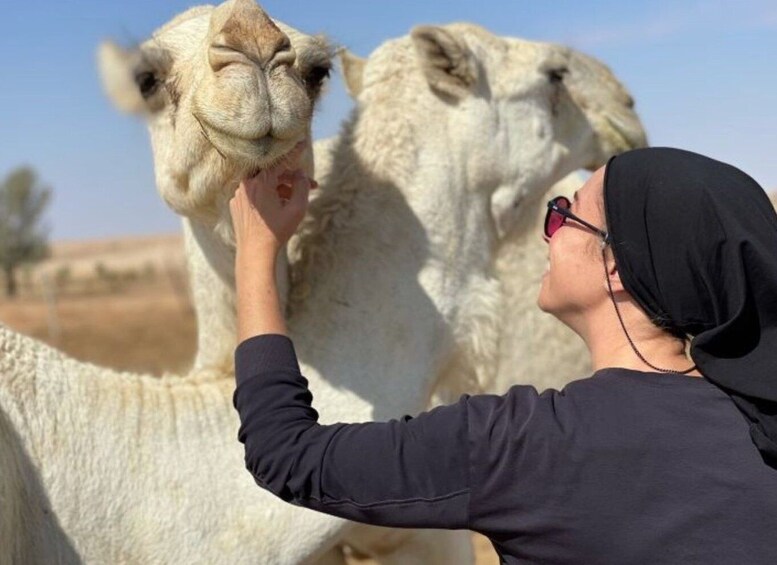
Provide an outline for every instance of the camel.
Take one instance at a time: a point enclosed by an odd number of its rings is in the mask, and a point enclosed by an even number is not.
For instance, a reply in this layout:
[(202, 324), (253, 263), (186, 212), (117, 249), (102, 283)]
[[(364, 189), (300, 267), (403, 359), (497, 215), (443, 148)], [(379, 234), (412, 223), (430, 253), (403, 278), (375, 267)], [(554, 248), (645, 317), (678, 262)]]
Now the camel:
[[(336, 154), (351, 162), (350, 185), (342, 168), (337, 190), (323, 190), (299, 244), (299, 265), (315, 269), (317, 283), (291, 310), (290, 326), (323, 421), (381, 419), (423, 409), (439, 375), (487, 358), (468, 337), (472, 327), (495, 333), (499, 292), (488, 271), (496, 240), (496, 220), (510, 216), (510, 191), (515, 197), (601, 156), (604, 143), (569, 95), (554, 87), (567, 51), (494, 37), (476, 28), (454, 26), (447, 28), (422, 28), (383, 49), (382, 60), (389, 73), (380, 88), (396, 89), (397, 64), (407, 65), (414, 101), (439, 119), (450, 112), (454, 121), (441, 120), (437, 127), (478, 124), (481, 117), (493, 128), (518, 107), (520, 119), (507, 120), (505, 133), (490, 131), (479, 142), (494, 143), (534, 126), (545, 129), (546, 150), (553, 159), (547, 168), (523, 169), (534, 153), (519, 151), (512, 163), (493, 163), (494, 177), (469, 186), (460, 170), (443, 182), (401, 175), (363, 174), (359, 162), (364, 157), (371, 169), (410, 150), (432, 165), (443, 146), (407, 147), (403, 136), (377, 154), (357, 111)], [(228, 363), (215, 354), (195, 369), (223, 378), (186, 379), (123, 374), (77, 362), (52, 349), (0, 326), (0, 365), (1, 493), (24, 503), (3, 505), (0, 530), (14, 540), (8, 562), (151, 561), (338, 563), (343, 559), (334, 546), (345, 541), (366, 552), (379, 551), (382, 563), (454, 563), (472, 560), (462, 533), (401, 531), (365, 528), (282, 504), (257, 487), (246, 472), (234, 472), (243, 463), (231, 401), (233, 382), (218, 370)], [(187, 219), (189, 245), (197, 247), (194, 272), (207, 272), (223, 286), (212, 287), (207, 299), (229, 299), (233, 251), (226, 204), (237, 179), (276, 160), (308, 133), (311, 102), (326, 70), (328, 46), (284, 28), (285, 35), (252, 2), (233, 0), (219, 7), (193, 9), (161, 29), (137, 54), (103, 48), (103, 65), (119, 105), (149, 118), (159, 190), (170, 205)], [(213, 86), (220, 76), (235, 80), (235, 68), (214, 76), (196, 64), (176, 66), (176, 56), (188, 55), (187, 61), (207, 60), (212, 69), (234, 65), (252, 70), (293, 49), (295, 57), (279, 57), (277, 76), (267, 81), (270, 92), (242, 91), (241, 96), (266, 97), (289, 88), (292, 109), (275, 124), (248, 102), (232, 108), (232, 115), (254, 115), (274, 134), (265, 144), (246, 143), (257, 132), (236, 131), (234, 147), (224, 129), (210, 122), (229, 113), (190, 112), (201, 95), (223, 103), (231, 85)], [(334, 351), (352, 347), (359, 335), (356, 363), (345, 367)], [(399, 296), (392, 308), (377, 304), (369, 288)], [(4, 509), (34, 508), (20, 525)], [(35, 480), (14, 490), (12, 482), (36, 468)], [(285, 127), (296, 118), (304, 123), (293, 137)], [(296, 96), (290, 83), (277, 84), (286, 73), (300, 86)], [(518, 68), (502, 77), (499, 71), (514, 58)], [(458, 139), (459, 156), (475, 140)], [(209, 56), (190, 57), (200, 45)], [(547, 131), (561, 115), (564, 127)], [(33, 535), (45, 530), (43, 548)], [(135, 83), (135, 97), (121, 87)], [(275, 39), (275, 51), (262, 50)], [(291, 37), (292, 49), (280, 37)], [(127, 73), (115, 72), (119, 62)]]
[[(541, 277), (547, 264), (547, 246), (541, 235), (547, 200), (558, 194), (570, 195), (583, 184), (583, 178), (577, 173), (572, 173), (544, 192), (536, 192), (526, 195), (517, 209), (511, 228), (500, 241), (495, 261), (496, 275), (501, 284), (502, 308), (499, 337), (498, 369), (476, 383), (471, 383), (475, 388), (464, 390), (457, 386), (447, 390), (443, 385), (436, 390), (431, 405), (454, 401), (462, 392), (504, 393), (512, 384), (532, 384), (541, 390), (552, 387), (559, 389), (572, 380), (586, 375), (591, 366), (583, 342), (567, 328), (536, 308), (536, 297)], [(646, 137), (633, 110), (633, 100), (609, 69), (598, 60), (573, 50), (563, 80), (569, 91), (581, 106), (598, 108), (591, 116), (598, 125), (596, 131), (610, 131), (610, 139), (623, 138), (620, 142), (604, 147), (601, 159), (587, 164), (587, 169), (594, 170), (603, 164), (607, 157), (625, 149), (646, 146)], [(358, 105), (363, 88), (367, 61), (342, 48), (339, 53), (346, 89)], [(326, 179), (331, 173), (334, 152), (340, 138), (336, 137), (316, 141), (314, 148), (317, 178)]]
[[(0, 563), (254, 563), (343, 563), (342, 551), (334, 547), (347, 524), (297, 508), (284, 506), (257, 487), (243, 467), (243, 455), (237, 437), (238, 420), (230, 400), (235, 385), (227, 379), (195, 383), (182, 378), (124, 374), (72, 360), (55, 350), (0, 326)], [(199, 183), (214, 176), (219, 183), (227, 174), (239, 178), (278, 159), (309, 132), (313, 104), (331, 62), (332, 50), (322, 38), (306, 36), (271, 21), (254, 2), (235, 0), (219, 6), (190, 9), (159, 30), (136, 51), (125, 52), (109, 44), (102, 48), (102, 61), (121, 60), (130, 72), (109, 82), (126, 110), (140, 103), (164, 139), (157, 139), (157, 150), (170, 159), (158, 176), (183, 184), (180, 206), (195, 205), (206, 217), (214, 194), (201, 192)], [(175, 116), (162, 110), (167, 105), (186, 109)], [(218, 108), (201, 104), (202, 98), (220, 101)], [(222, 143), (222, 136), (235, 135), (234, 143)]]
[[(234, 386), (230, 379), (211, 380), (124, 374), (74, 361), (59, 352), (0, 326), (0, 532), (3, 536), (0, 563), (153, 562), (314, 563), (325, 565), (345, 562), (337, 542), (353, 525), (280, 503), (253, 483), (243, 466), (231, 396)], [(127, 74), (110, 74), (105, 81), (122, 109), (145, 112), (159, 136), (154, 146), (173, 161), (160, 173), (160, 188), (168, 180), (186, 193), (174, 205), (196, 207), (201, 218), (208, 218), (215, 195), (198, 189), (210, 173), (241, 178), (257, 167), (270, 165), (309, 133), (311, 107), (330, 64), (331, 51), (322, 39), (306, 37), (270, 20), (254, 3), (238, 0), (213, 8), (192, 9), (161, 29), (137, 52), (125, 52), (109, 44), (100, 49), (103, 69), (110, 73), (121, 63)], [(365, 530), (359, 541), (376, 545), (387, 556), (384, 563), (471, 562), (471, 553), (461, 533)], [(252, 149), (239, 131), (234, 146), (221, 142), (235, 115), (244, 116), (253, 109), (242, 99), (247, 81), (259, 122), (266, 121), (267, 108), (272, 106), (271, 136), (258, 135), (254, 157), (245, 154)], [(222, 114), (196, 111), (197, 95), (209, 92), (224, 102), (230, 92), (239, 95), (231, 108), (221, 107)], [(194, 65), (176, 66), (176, 56), (183, 60), (206, 59), (213, 73)], [(250, 75), (265, 71), (269, 93)], [(163, 114), (165, 105), (186, 109), (178, 115)], [(217, 158), (197, 147), (201, 136)], [(185, 180), (174, 165), (186, 161)], [(219, 176), (206, 187), (220, 186), (225, 177)], [(246, 67), (221, 72), (230, 64)]]

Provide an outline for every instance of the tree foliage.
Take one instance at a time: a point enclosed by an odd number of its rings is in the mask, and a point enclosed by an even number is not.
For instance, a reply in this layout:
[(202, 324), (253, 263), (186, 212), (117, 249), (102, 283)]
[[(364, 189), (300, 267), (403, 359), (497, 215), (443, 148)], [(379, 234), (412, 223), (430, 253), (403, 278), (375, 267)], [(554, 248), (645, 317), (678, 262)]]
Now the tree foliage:
[(0, 267), (5, 275), (6, 283), (6, 291), (9, 296), (15, 296), (17, 288), (15, 274), (16, 269), (21, 265), (38, 261), (48, 256), (48, 228), (42, 224), (42, 217), (51, 197), (51, 189), (41, 185), (34, 170), (24, 167), (12, 171), (0, 185)]

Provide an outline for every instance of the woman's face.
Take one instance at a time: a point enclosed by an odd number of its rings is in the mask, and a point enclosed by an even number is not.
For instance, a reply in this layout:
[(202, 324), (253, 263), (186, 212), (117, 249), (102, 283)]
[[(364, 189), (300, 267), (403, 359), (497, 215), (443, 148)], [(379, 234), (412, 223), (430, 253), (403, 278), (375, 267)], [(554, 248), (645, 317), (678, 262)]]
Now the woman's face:
[[(538, 301), (539, 308), (553, 315), (573, 329), (580, 328), (578, 323), (587, 311), (600, 305), (601, 301), (608, 298), (605, 273), (601, 252), (601, 237), (572, 219), (568, 219), (548, 241), (549, 257), (548, 267), (542, 278)], [(571, 210), (576, 216), (601, 229), (606, 229), (602, 207), (604, 166), (596, 171), (576, 193), (571, 205)]]

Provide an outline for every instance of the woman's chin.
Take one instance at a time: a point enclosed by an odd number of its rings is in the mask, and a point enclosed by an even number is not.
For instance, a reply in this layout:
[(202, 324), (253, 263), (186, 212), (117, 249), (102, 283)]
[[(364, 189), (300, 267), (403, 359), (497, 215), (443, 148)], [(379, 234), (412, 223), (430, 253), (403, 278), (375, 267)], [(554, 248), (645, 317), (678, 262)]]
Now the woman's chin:
[(537, 298), (536, 304), (541, 311), (554, 317), (562, 323), (567, 324), (564, 318), (566, 318), (565, 313), (568, 313), (567, 308), (568, 305), (562, 301), (554, 300), (552, 295), (547, 290), (544, 285)]
[(540, 310), (547, 313), (550, 313), (549, 307), (551, 302), (548, 295), (549, 291), (548, 286), (548, 270), (543, 275), (541, 279), (540, 288), (537, 297), (536, 303)]
[(544, 284), (538, 295), (536, 303), (540, 310), (546, 313), (552, 313), (550, 309), (550, 305), (548, 302), (547, 297), (545, 291)]

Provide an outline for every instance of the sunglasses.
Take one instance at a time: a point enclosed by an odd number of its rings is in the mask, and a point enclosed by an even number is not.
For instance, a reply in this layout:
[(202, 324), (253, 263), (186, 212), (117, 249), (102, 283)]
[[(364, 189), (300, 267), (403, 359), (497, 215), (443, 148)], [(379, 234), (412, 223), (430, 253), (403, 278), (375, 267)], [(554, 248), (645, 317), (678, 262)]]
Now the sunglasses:
[(609, 234), (604, 231), (581, 219), (570, 211), (571, 203), (569, 199), (563, 196), (557, 196), (548, 202), (547, 206), (548, 208), (544, 223), (544, 235), (549, 239), (563, 226), (568, 218), (587, 228), (601, 237), (604, 243), (609, 243)]

